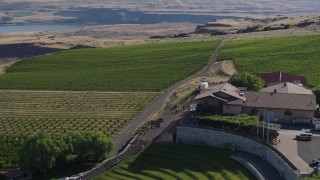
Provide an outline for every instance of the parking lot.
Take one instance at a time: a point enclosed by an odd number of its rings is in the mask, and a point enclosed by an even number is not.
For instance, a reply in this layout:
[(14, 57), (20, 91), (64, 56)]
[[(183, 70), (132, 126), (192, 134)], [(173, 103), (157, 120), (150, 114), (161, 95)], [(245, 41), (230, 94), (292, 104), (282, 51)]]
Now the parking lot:
[[(281, 129), (279, 132), (279, 136), (280, 142), (275, 147), (295, 165), (299, 170), (301, 174), (309, 173), (313, 171), (313, 168), (308, 165), (312, 162), (312, 159), (317, 158), (320, 153), (319, 154), (316, 152), (320, 152), (320, 137), (313, 137), (311, 141), (298, 141), (294, 138), (298, 135), (303, 132), (310, 131), (307, 129)], [(320, 135), (316, 135), (314, 136), (318, 136)]]
[(313, 159), (318, 158), (320, 157), (320, 137), (316, 135), (314, 135), (311, 141), (297, 141), (298, 154), (307, 164), (311, 164)]

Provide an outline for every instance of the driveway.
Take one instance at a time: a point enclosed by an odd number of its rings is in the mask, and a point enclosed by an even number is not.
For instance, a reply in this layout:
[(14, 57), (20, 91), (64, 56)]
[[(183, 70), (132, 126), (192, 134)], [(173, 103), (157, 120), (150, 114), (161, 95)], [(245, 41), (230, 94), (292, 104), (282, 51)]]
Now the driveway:
[(245, 160), (249, 163), (253, 165), (266, 179), (267, 180), (283, 180), (276, 169), (266, 161), (263, 160), (259, 157), (248, 153), (242, 152), (236, 152), (236, 153), (232, 155), (235, 156), (240, 157)]
[(211, 67), (214, 66), (214, 62), (216, 61), (221, 50), (224, 45), (224, 44), (223, 40), (215, 50), (207, 65), (201, 70), (196, 73), (193, 75), (182, 80), (178, 82), (177, 82), (169, 87), (162, 93), (160, 95), (157, 99), (153, 102), (142, 112), (133, 120), (114, 138), (115, 146), (114, 150), (111, 152), (111, 156), (118, 154), (127, 144), (133, 136), (134, 131), (139, 127), (151, 119), (148, 119), (154, 114), (155, 114), (162, 109), (166, 102), (173, 93), (174, 92), (181, 86), (191, 81), (193, 78), (206, 76), (211, 73), (209, 73)]

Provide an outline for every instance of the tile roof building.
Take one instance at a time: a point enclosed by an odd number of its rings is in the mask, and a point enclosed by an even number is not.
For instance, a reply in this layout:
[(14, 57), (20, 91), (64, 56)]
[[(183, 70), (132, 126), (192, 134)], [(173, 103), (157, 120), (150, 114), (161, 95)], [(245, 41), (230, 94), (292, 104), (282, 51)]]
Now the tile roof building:
[(284, 83), (277, 84), (272, 86), (269, 86), (259, 91), (262, 92), (273, 92), (282, 93), (299, 94), (312, 94), (314, 93), (310, 90), (303, 87), (299, 85), (288, 82), (284, 82)]
[(294, 119), (305, 119), (308, 121), (313, 118), (317, 107), (315, 95), (311, 92), (303, 87), (287, 83), (283, 89), (284, 84), (272, 86), (273, 87), (262, 89), (262, 92), (241, 91), (227, 82), (222, 84), (217, 84), (201, 91), (198, 96), (196, 96), (194, 100), (200, 107), (205, 109), (219, 112), (225, 114), (245, 114), (258, 115), (262, 120), (275, 121), (279, 120), (285, 122), (293, 122)]
[(306, 77), (303, 76), (290, 73), (282, 72), (274, 72), (270, 73), (266, 73), (257, 75), (265, 82), (265, 86), (267, 86), (274, 85), (279, 83), (290, 82), (296, 84), (301, 84), (305, 87), (308, 87), (308, 85)]

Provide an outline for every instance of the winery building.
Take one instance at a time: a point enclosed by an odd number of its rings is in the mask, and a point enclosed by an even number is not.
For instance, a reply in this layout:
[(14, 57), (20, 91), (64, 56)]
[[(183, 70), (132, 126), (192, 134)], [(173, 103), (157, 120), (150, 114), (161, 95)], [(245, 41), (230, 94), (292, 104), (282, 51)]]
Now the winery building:
[(243, 114), (258, 115), (261, 120), (270, 121), (270, 122), (275, 121), (292, 123), (296, 121), (303, 122), (309, 122), (314, 116), (317, 107), (316, 98), (314, 94), (311, 91), (300, 86), (289, 82), (284, 83), (262, 89), (260, 92), (246, 91), (242, 91), (228, 83), (216, 84), (210, 87), (201, 90), (194, 100), (198, 107), (205, 110), (218, 112), (224, 114), (232, 114), (230, 115)]

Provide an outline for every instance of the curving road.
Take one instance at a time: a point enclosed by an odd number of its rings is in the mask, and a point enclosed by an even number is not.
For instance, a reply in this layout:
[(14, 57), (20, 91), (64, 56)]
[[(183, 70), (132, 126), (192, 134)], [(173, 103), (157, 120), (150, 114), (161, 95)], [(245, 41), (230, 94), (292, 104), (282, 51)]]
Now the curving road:
[(118, 154), (123, 148), (130, 140), (133, 136), (134, 131), (139, 127), (148, 121), (150, 117), (160, 111), (165, 104), (167, 99), (181, 86), (187, 83), (193, 79), (197, 77), (203, 77), (211, 75), (209, 71), (212, 66), (214, 66), (214, 63), (217, 59), (220, 52), (224, 45), (224, 41), (221, 41), (221, 42), (215, 50), (207, 65), (201, 70), (194, 74), (174, 84), (169, 87), (163, 92), (160, 95), (157, 99), (153, 102), (130, 123), (118, 134), (116, 138), (114, 138), (115, 146), (114, 151), (110, 154), (113, 155)]
[(237, 152), (232, 155), (238, 157), (239, 157), (245, 160), (250, 164), (252, 165), (264, 176), (265, 180), (284, 180), (284, 178), (280, 176), (277, 170), (270, 164), (266, 161), (263, 160), (259, 157), (248, 153), (242, 152)]

